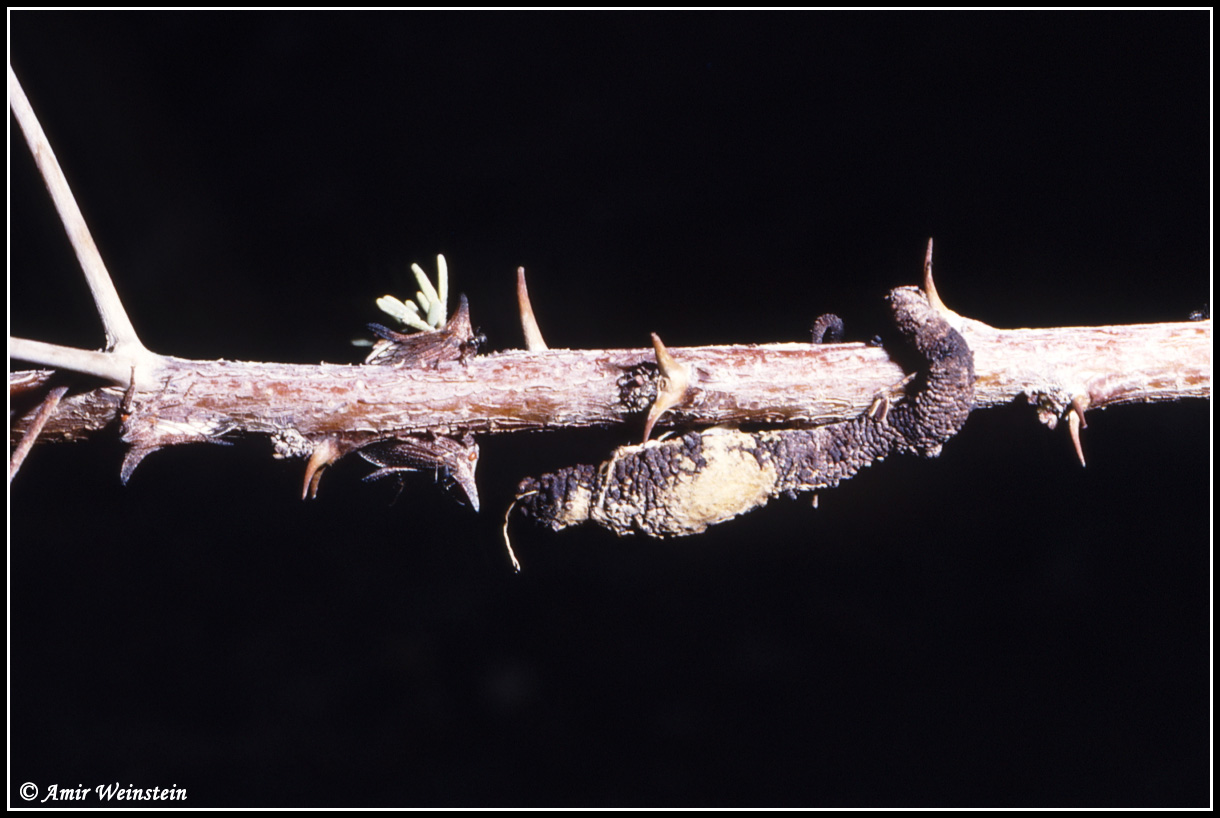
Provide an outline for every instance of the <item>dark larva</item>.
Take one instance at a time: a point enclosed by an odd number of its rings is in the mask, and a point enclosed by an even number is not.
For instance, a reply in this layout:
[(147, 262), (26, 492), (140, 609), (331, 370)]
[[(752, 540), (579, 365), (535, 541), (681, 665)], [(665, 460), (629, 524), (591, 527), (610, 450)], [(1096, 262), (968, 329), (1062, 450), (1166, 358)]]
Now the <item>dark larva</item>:
[(829, 313), (818, 316), (811, 328), (812, 340), (813, 344), (832, 343), (837, 343), (843, 340), (845, 328), (843, 320), (834, 314)]

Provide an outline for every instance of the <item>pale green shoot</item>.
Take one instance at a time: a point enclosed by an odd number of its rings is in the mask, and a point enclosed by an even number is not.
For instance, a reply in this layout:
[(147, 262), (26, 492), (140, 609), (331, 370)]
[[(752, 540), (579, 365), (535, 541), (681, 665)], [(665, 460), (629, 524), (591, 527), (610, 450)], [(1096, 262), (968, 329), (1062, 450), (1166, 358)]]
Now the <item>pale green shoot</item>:
[(412, 270), (420, 287), (415, 296), (416, 301), (402, 301), (393, 296), (385, 295), (377, 300), (377, 306), (400, 323), (421, 331), (433, 331), (443, 327), (447, 319), (448, 275), (447, 264), (443, 255), (437, 254), (437, 283), (435, 288), (424, 270), (417, 264), (412, 264)]

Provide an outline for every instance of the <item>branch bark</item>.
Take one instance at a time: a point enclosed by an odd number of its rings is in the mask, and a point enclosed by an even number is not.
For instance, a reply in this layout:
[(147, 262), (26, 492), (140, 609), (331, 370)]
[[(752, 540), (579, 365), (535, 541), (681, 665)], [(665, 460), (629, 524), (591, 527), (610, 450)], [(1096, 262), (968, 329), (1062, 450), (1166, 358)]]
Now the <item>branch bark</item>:
[[(202, 438), (218, 438), (242, 433), (277, 435), (293, 430), (309, 440), (338, 435), (369, 439), (394, 433), (485, 434), (642, 422), (642, 412), (655, 394), (654, 351), (643, 349), (507, 351), (415, 369), (358, 365), (305, 365), (161, 358), (161, 379), (155, 391), (141, 391), (132, 396), (139, 412), (177, 435), (187, 428)], [(1040, 418), (1051, 426), (1076, 401), (1091, 409), (1121, 404), (1210, 397), (1211, 321), (1116, 326), (1002, 330), (962, 318), (957, 323), (976, 357), (976, 409), (998, 406), (1023, 397), (1038, 407)], [(813, 426), (850, 419), (865, 411), (879, 394), (896, 395), (905, 371), (882, 349), (857, 343), (818, 346), (796, 343), (671, 348), (670, 353), (693, 371), (693, 397), (661, 418), (658, 427), (742, 424)], [(77, 440), (106, 427), (116, 418), (126, 390), (116, 386), (100, 386), (68, 395), (41, 434), (46, 441)], [(34, 408), (25, 409), (18, 389), (9, 440), (14, 443), (32, 421)], [(10, 375), (11, 393), (16, 379), (31, 377), (26, 372)]]

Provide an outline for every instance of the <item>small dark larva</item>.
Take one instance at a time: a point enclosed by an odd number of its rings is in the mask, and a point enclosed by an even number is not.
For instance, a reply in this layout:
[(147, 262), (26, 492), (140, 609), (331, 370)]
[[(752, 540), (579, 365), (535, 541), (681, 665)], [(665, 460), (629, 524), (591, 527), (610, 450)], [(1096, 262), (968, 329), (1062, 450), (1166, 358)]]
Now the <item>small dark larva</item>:
[(811, 328), (813, 344), (832, 343), (837, 343), (843, 340), (845, 328), (842, 319), (834, 314), (829, 313), (818, 316)]

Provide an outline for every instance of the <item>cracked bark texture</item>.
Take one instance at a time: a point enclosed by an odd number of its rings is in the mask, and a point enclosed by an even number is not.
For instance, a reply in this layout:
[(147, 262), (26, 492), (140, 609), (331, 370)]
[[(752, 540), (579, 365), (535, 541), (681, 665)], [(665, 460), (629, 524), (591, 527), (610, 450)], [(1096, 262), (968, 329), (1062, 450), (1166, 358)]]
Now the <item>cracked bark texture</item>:
[(887, 398), (880, 398), (871, 409), (855, 419), (815, 429), (745, 432), (723, 428), (619, 449), (601, 466), (581, 465), (521, 482), (517, 499), (526, 514), (556, 530), (591, 520), (621, 535), (638, 533), (658, 537), (692, 535), (764, 504), (777, 495), (830, 488), (895, 452), (934, 458), (963, 425), (974, 404), (974, 359), (966, 340), (929, 303), (923, 292), (914, 286), (892, 290), (889, 299), (898, 330), (924, 362), (905, 400), (891, 408)]

